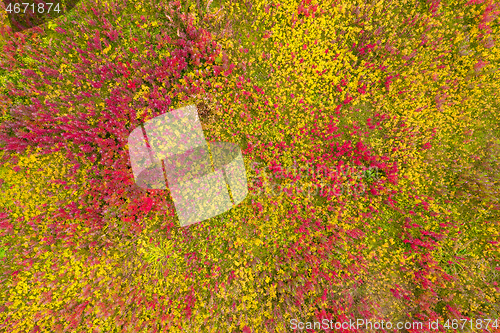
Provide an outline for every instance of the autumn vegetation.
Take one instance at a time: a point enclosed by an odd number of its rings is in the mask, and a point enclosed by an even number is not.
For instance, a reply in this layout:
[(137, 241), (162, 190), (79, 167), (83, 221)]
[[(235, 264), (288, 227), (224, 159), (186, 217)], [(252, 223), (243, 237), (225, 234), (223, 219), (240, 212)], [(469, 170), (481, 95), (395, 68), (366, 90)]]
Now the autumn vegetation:
[[(67, 15), (26, 31), (13, 34), (2, 11), (0, 71), (0, 281), (0, 332), (289, 332), (290, 320), (343, 322), (360, 318), (390, 321), (441, 321), (440, 332), (455, 331), (446, 321), (465, 319), (500, 319), (500, 199), (499, 6), (492, 0), (345, 1), (285, 0), (280, 2), (258, 1), (81, 1)], [(217, 217), (182, 229), (168, 190), (144, 190), (135, 185), (126, 143), (131, 131), (153, 117), (188, 104), (197, 104), (207, 141), (237, 142), (243, 152), (250, 195), (239, 205)], [(337, 187), (366, 189), (338, 194)], [(313, 195), (303, 189), (308, 187), (324, 189)]]

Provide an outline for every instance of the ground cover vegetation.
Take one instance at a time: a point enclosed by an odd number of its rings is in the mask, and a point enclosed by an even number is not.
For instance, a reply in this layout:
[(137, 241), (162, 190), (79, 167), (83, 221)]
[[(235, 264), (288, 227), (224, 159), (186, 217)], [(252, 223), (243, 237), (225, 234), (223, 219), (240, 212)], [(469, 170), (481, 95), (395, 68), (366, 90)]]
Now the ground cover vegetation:
[[(499, 318), (499, 147), (498, 65), (499, 7), (494, 1), (265, 1), (99, 2), (83, 0), (65, 16), (21, 33), (12, 33), (2, 12), (0, 83), (1, 207), (0, 216), (0, 329), (11, 332), (290, 332), (290, 320), (344, 322), (361, 318), (379, 321), (440, 322), (439, 332), (454, 331), (452, 320)], [(146, 121), (176, 107), (197, 103), (207, 141), (233, 141), (242, 148), (249, 184), (249, 197), (224, 215), (181, 229), (168, 191), (142, 190), (134, 184), (127, 148), (128, 133)], [(475, 322), (461, 331), (486, 331)], [(366, 189), (338, 193), (338, 187)], [(323, 189), (311, 196), (308, 187)], [(426, 332), (426, 326), (405, 331)]]

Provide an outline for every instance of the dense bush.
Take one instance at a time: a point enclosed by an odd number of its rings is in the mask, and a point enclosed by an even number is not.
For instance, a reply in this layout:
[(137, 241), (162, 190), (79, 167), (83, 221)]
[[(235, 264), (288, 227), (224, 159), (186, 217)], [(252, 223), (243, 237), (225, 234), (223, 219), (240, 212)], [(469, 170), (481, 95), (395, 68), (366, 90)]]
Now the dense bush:
[[(281, 3), (227, 1), (221, 10), (208, 3), (81, 2), (70, 15), (38, 28), (18, 34), (5, 33), (2, 100), (9, 100), (0, 132), (4, 161), (2, 172), (2, 239), (8, 250), (1, 267), (2, 287), (1, 327), (10, 331), (42, 330), (153, 331), (290, 332), (290, 320), (344, 322), (361, 318), (377, 321), (439, 321), (498, 317), (499, 282), (498, 103), (498, 6), (492, 1), (447, 1), (321, 2), (288, 0)], [(144, 122), (173, 108), (192, 103), (199, 104), (207, 141), (232, 141), (242, 146), (251, 193), (244, 202), (222, 216), (180, 229), (168, 191), (140, 190), (133, 182), (126, 145), (129, 132)]]

